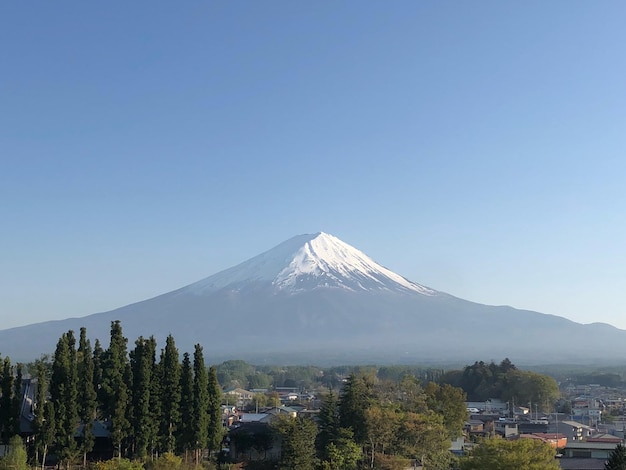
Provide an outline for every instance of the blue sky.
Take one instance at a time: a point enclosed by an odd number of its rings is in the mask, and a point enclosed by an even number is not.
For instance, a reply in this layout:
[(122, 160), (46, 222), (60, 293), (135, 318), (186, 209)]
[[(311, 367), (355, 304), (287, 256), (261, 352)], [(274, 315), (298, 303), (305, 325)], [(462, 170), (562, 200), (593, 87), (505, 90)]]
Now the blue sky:
[(626, 78), (626, 3), (589, 1), (515, 2), (362, 1), (340, 2), (258, 1), (220, 2), (5, 2), (0, 8), (0, 328), (109, 310), (186, 285), (249, 258), (297, 234), (327, 231), (413, 281), (477, 302), (533, 309), (583, 322), (604, 321), (626, 329), (626, 228), (625, 221)]

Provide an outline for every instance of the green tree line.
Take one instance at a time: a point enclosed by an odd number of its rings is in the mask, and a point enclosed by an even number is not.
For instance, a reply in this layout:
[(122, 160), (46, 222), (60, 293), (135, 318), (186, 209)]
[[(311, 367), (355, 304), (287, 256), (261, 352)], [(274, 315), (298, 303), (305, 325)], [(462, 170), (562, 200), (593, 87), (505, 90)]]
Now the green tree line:
[(554, 379), (545, 375), (530, 371), (520, 370), (508, 359), (504, 359), (500, 364), (490, 363), (479, 361), (467, 366), (462, 370), (447, 371), (441, 378), (441, 382), (461, 388), (465, 391), (470, 401), (484, 401), (492, 398), (496, 398), (520, 405), (535, 404), (547, 411), (551, 409), (560, 395), (558, 385)]
[[(36, 406), (34, 412), (32, 449), (33, 461), (42, 466), (52, 452), (63, 466), (81, 459), (86, 466), (87, 454), (95, 448), (94, 423), (100, 423), (108, 429), (116, 457), (150, 461), (161, 455), (176, 453), (197, 464), (208, 449), (209, 455), (219, 450), (223, 433), (221, 418), (221, 392), (215, 367), (206, 368), (201, 345), (195, 345), (193, 355), (185, 352), (181, 359), (173, 337), (168, 335), (165, 346), (158, 356), (156, 339), (139, 337), (130, 352), (119, 321), (111, 323), (110, 345), (104, 350), (97, 339), (92, 349), (85, 327), (81, 328), (78, 343), (72, 330), (60, 336), (51, 363), (44, 360), (36, 361), (32, 366), (37, 382)], [(0, 380), (2, 385), (1, 406), (2, 440), (6, 442), (19, 431), (19, 408), (21, 380), (21, 369), (13, 370), (6, 358)]]

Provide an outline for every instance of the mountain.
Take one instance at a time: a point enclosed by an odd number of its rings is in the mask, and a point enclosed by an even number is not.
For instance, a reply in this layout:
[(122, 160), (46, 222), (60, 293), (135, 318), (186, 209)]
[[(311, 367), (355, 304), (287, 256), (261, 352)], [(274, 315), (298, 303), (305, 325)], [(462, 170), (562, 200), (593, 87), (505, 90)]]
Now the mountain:
[(110, 321), (120, 320), (130, 348), (137, 337), (154, 335), (162, 346), (167, 335), (171, 332), (180, 351), (192, 351), (194, 343), (202, 343), (207, 357), (214, 361), (237, 357), (257, 363), (378, 363), (467, 361), (511, 358), (514, 362), (545, 363), (618, 362), (626, 356), (626, 332), (605, 324), (584, 325), (556, 316), (502, 306), (489, 306), (466, 301), (408, 280), (377, 263), (360, 251), (329, 234), (318, 233), (293, 237), (272, 249), (231, 268), (174, 291), (110, 311), (82, 317), (41, 323), (0, 331), (0, 352), (17, 360), (28, 360), (53, 351), (57, 340), (63, 332), (85, 326), (91, 338), (99, 338), (105, 347), (108, 343)]

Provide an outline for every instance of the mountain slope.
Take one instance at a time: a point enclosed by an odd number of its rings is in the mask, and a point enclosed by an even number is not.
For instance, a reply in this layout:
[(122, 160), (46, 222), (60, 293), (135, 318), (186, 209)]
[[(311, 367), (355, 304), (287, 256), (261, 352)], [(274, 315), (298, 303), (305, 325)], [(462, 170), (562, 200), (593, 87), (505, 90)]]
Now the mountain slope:
[(106, 346), (111, 321), (119, 319), (131, 344), (139, 336), (154, 335), (162, 346), (166, 334), (173, 333), (180, 350), (189, 351), (200, 342), (211, 359), (241, 358), (257, 361), (270, 360), (283, 362), (398, 362), (439, 361), (510, 358), (519, 362), (587, 362), (626, 355), (626, 332), (607, 325), (582, 325), (559, 317), (505, 307), (487, 306), (466, 301), (412, 282), (382, 266), (357, 249), (328, 234), (319, 233), (294, 237), (272, 249), (234, 267), (174, 291), (111, 311), (78, 318), (37, 324), (0, 331), (0, 353), (21, 360), (33, 359), (43, 352), (51, 352), (61, 332), (86, 326), (91, 338), (98, 337)]

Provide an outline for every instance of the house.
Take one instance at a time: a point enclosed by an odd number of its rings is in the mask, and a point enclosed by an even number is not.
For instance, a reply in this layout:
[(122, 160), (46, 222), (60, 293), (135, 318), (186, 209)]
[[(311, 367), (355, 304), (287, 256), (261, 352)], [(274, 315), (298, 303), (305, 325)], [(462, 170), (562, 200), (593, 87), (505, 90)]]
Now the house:
[(243, 408), (247, 404), (251, 402), (255, 395), (255, 393), (251, 391), (240, 388), (234, 388), (232, 389), (228, 389), (224, 391), (224, 396), (228, 402), (227, 404), (234, 404), (238, 407)]
[(501, 418), (494, 422), (495, 432), (505, 438), (508, 438), (519, 434), (518, 425), (517, 421), (510, 419), (505, 418)]
[(568, 442), (563, 451), (564, 458), (585, 458), (602, 459), (606, 460), (617, 445), (617, 443), (597, 442), (574, 441), (572, 442)]
[(284, 406), (280, 406), (282, 407), (272, 407), (263, 409), (264, 413), (268, 413), (267, 414), (276, 416), (281, 415), (287, 415), (293, 418), (297, 417), (297, 410), (294, 409), (290, 407)]
[(238, 423), (241, 424), (247, 423), (258, 422), (268, 423), (272, 416), (268, 413), (243, 413), (243, 412), (239, 414), (239, 418)]
[(464, 426), (464, 430), (470, 434), (482, 435), (485, 431), (485, 425), (483, 421), (474, 419), (469, 419), (471, 420), (466, 421)]
[(532, 421), (520, 421), (518, 424), (519, 432), (523, 434), (548, 433), (549, 429), (549, 425), (547, 421), (544, 423), (537, 420)]
[(599, 434), (595, 434), (587, 438), (585, 442), (602, 442), (618, 444), (623, 444), (623, 439), (617, 436), (610, 434), (605, 434), (601, 433)]
[(562, 470), (605, 470), (605, 459), (579, 458), (559, 458), (559, 464)]
[(558, 432), (565, 434), (569, 442), (576, 441), (580, 441), (586, 439), (592, 435), (593, 429), (588, 426), (578, 422), (569, 420), (565, 420), (554, 425), (558, 428)]

